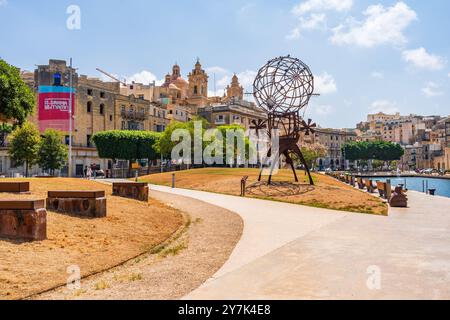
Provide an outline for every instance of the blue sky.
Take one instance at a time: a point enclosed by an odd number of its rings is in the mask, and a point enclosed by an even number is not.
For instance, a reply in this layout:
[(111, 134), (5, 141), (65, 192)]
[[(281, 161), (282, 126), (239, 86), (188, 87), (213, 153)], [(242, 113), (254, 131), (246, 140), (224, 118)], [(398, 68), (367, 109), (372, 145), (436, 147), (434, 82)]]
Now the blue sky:
[[(313, 99), (306, 113), (324, 127), (354, 127), (356, 123), (365, 119), (368, 112), (378, 111), (450, 115), (450, 0), (405, 0), (401, 1), (371, 0), (285, 0), (273, 1), (251, 0), (175, 0), (169, 1), (129, 0), (42, 0), (38, 1), (12, 0), (0, 0), (0, 57), (23, 69), (33, 70), (35, 64), (46, 64), (49, 58), (66, 59), (72, 56), (81, 74), (100, 76), (95, 68), (99, 67), (121, 77), (146, 81), (162, 79), (176, 61), (181, 67), (184, 78), (192, 68), (197, 56), (210, 74), (210, 90), (214, 91), (213, 80), (215, 73), (217, 93), (221, 93), (235, 71), (249, 92), (256, 71), (271, 57), (289, 54), (299, 58), (310, 66), (316, 77), (316, 87), (321, 96)], [(66, 23), (69, 16), (66, 11), (70, 5), (78, 5), (81, 11), (81, 30), (69, 30)]]

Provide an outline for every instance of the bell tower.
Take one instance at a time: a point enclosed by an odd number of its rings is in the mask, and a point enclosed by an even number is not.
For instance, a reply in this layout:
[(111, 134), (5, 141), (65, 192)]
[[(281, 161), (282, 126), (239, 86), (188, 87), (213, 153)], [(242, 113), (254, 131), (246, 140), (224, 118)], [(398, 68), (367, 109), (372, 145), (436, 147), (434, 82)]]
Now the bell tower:
[(228, 101), (232, 99), (232, 98), (236, 98), (243, 101), (244, 89), (240, 84), (238, 78), (236, 74), (235, 73), (232, 79), (231, 85), (227, 86), (227, 96), (226, 98)]
[(177, 80), (180, 76), (181, 78), (181, 73), (179, 65), (177, 63), (173, 66), (172, 71), (172, 80)]
[(188, 76), (189, 87), (188, 91), (189, 103), (193, 104), (197, 106), (203, 106), (207, 105), (208, 101), (208, 76), (202, 67), (200, 62), (198, 58), (195, 67), (192, 71)]

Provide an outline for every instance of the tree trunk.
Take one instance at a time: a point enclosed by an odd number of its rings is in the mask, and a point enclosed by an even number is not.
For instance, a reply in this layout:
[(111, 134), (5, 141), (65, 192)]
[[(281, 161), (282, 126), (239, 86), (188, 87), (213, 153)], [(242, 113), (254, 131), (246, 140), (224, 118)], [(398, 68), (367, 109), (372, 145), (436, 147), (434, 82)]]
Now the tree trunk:
[(28, 170), (29, 166), (28, 165), (28, 161), (25, 161), (25, 176), (27, 179), (28, 175)]
[(148, 159), (147, 174), (148, 175), (150, 175), (150, 159)]
[(129, 170), (128, 177), (131, 178), (132, 176), (132, 168), (133, 160), (131, 160), (133, 159), (129, 160)]

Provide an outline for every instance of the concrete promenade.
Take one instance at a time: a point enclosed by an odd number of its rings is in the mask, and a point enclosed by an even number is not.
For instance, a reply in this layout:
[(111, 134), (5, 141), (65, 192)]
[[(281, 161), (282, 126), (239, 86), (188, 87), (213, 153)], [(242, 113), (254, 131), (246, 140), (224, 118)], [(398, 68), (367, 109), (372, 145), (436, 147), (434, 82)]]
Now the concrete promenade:
[(347, 213), (255, 199), (243, 198), (204, 192), (170, 188), (152, 185), (150, 189), (191, 197), (235, 212), (242, 216), (245, 224), (243, 236), (226, 264), (209, 281), (184, 298), (189, 299), (450, 299), (450, 198), (432, 197), (415, 192), (409, 192), (409, 209), (391, 208), (389, 217)]

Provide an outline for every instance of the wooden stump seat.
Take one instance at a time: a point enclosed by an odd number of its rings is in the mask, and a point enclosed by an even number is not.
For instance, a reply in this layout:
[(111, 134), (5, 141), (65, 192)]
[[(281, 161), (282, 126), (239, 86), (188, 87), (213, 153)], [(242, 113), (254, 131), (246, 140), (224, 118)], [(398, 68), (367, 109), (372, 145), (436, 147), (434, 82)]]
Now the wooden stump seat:
[(47, 213), (44, 205), (46, 201), (42, 200), (0, 200), (0, 237), (17, 240), (34, 241), (39, 241), (47, 239)]
[(0, 193), (29, 193), (30, 191), (30, 183), (28, 182), (0, 182)]
[(107, 200), (105, 196), (105, 191), (101, 190), (94, 191), (49, 191), (47, 201), (47, 209), (54, 211), (83, 217), (102, 218), (107, 216)]
[(118, 182), (113, 184), (113, 195), (122, 197), (129, 198), (141, 201), (148, 202), (149, 194), (149, 188), (147, 183), (131, 182)]

